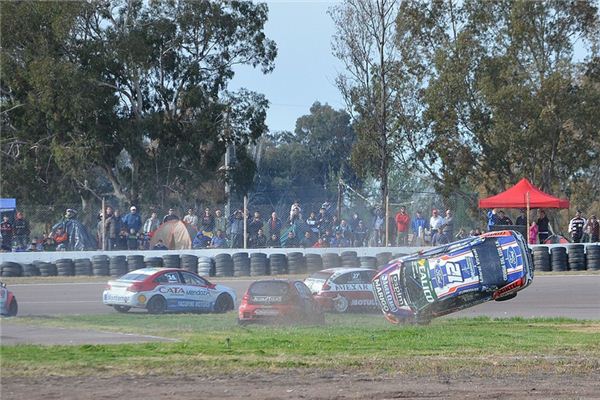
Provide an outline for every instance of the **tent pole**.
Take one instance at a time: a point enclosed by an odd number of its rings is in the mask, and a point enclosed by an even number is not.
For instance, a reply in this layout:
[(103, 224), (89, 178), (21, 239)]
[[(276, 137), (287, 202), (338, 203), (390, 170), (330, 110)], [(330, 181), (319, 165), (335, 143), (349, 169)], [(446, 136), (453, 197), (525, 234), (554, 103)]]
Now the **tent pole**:
[(530, 226), (530, 201), (529, 190), (526, 194), (526, 198), (527, 210), (526, 209), (527, 215), (527, 226), (526, 230), (527, 236), (527, 244), (530, 245), (530, 236), (529, 232)]

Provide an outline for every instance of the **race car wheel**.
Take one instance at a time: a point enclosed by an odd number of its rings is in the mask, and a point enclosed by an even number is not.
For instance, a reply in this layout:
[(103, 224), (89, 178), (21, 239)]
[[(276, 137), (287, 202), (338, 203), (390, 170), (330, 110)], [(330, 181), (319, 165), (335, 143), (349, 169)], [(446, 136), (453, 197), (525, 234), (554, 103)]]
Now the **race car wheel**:
[(214, 310), (217, 313), (224, 313), (234, 308), (233, 300), (230, 295), (226, 294), (220, 294), (215, 303)]
[(343, 313), (347, 311), (349, 306), (349, 303), (347, 298), (343, 296), (339, 296), (334, 299), (333, 300), (333, 304), (334, 310), (338, 313)]
[(121, 313), (125, 313), (129, 311), (131, 308), (130, 306), (114, 305), (114, 309), (119, 312)]
[(502, 297), (495, 299), (495, 301), (505, 301), (510, 300), (516, 297), (517, 295), (517, 293), (515, 293)]
[(18, 312), (18, 304), (16, 299), (14, 297), (8, 309), (7, 316), (12, 317), (16, 316)]
[(155, 296), (150, 299), (150, 300), (147, 305), (147, 309), (148, 313), (153, 314), (161, 314), (165, 312), (166, 308), (166, 300), (161, 296)]

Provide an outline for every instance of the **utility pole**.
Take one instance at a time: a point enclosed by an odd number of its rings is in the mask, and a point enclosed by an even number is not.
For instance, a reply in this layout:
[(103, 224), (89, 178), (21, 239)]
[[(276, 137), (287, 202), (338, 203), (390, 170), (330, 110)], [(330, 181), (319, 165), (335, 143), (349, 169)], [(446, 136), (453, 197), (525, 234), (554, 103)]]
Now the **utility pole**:
[(229, 119), (229, 109), (227, 109), (225, 113), (224, 126), (224, 137), (226, 146), (225, 161), (224, 170), (225, 168), (225, 193), (227, 201), (225, 207), (225, 213), (226, 218), (229, 218), (231, 214), (231, 171), (235, 167), (233, 167), (235, 156), (235, 150), (231, 136), (231, 129)]

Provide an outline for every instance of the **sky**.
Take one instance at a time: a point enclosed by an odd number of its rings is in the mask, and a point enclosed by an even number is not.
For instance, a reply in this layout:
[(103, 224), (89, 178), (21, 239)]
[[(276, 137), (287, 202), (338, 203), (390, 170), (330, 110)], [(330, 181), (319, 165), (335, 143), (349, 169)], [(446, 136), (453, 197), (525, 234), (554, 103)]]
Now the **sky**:
[(329, 104), (336, 109), (344, 108), (343, 98), (335, 85), (335, 78), (343, 68), (341, 62), (331, 54), (331, 38), (335, 31), (334, 23), (326, 11), (337, 1), (322, 1), (266, 1), (269, 8), (269, 18), (265, 27), (266, 36), (276, 42), (278, 50), (274, 71), (264, 76), (259, 68), (243, 67), (238, 68), (234, 78), (229, 85), (229, 90), (236, 90), (243, 87), (264, 94), (270, 102), (267, 118), (267, 124), (271, 132), (285, 130), (294, 131), (296, 119), (309, 113), (310, 106), (316, 101)]

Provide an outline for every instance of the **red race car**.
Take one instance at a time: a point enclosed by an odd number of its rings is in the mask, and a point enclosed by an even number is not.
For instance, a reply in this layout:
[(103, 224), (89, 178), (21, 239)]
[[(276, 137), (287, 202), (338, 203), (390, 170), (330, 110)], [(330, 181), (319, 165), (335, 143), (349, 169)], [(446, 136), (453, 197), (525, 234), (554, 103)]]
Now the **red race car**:
[(11, 316), (9, 317), (16, 316), (18, 311), (18, 306), (16, 298), (12, 292), (7, 289), (5, 283), (0, 282), (0, 315)]
[(334, 311), (339, 313), (343, 313), (351, 311), (379, 311), (377, 304), (372, 291), (372, 278), (376, 275), (377, 271), (372, 269), (362, 268), (332, 268), (320, 271), (311, 275), (304, 281), (313, 294), (316, 301), (322, 306), (325, 311)]
[(324, 315), (322, 309), (314, 299), (309, 289), (302, 281), (280, 280), (260, 280), (251, 284), (242, 299), (239, 309), (238, 324), (243, 325), (254, 322), (294, 322), (319, 324), (324, 323)]

